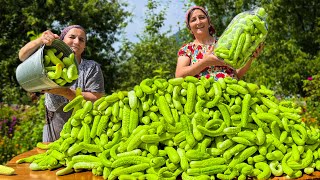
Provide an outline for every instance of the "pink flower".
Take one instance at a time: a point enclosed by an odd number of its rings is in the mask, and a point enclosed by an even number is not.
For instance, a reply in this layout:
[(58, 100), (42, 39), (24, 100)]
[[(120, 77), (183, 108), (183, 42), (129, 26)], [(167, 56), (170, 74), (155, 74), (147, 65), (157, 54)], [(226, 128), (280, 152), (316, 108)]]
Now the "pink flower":
[(308, 78), (306, 79), (310, 81), (314, 79), (312, 77), (308, 77)]

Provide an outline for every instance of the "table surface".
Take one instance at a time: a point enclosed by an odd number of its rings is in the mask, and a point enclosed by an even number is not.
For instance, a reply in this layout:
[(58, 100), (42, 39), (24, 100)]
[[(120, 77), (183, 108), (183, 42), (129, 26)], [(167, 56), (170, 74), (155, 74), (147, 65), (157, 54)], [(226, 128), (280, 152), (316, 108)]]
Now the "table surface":
[(103, 180), (102, 176), (94, 176), (91, 171), (89, 171), (74, 173), (62, 176), (57, 176), (55, 173), (62, 168), (50, 171), (51, 170), (39, 171), (33, 171), (29, 169), (29, 164), (31, 163), (26, 163), (18, 164), (15, 162), (19, 159), (31, 156), (36, 154), (45, 152), (45, 151), (38, 148), (34, 148), (34, 149), (16, 156), (9, 161), (6, 165), (15, 169), (15, 175), (9, 176), (0, 175), (0, 180), (54, 180), (52, 179), (59, 180)]
[[(14, 157), (6, 164), (6, 166), (14, 168), (16, 174), (11, 176), (0, 175), (0, 180), (53, 180), (51, 179), (60, 180), (103, 180), (102, 176), (94, 176), (91, 171), (89, 171), (74, 173), (62, 176), (57, 176), (55, 173), (62, 168), (55, 170), (49, 171), (51, 170), (41, 171), (33, 171), (29, 169), (29, 163), (26, 163), (18, 164), (15, 162), (19, 159), (31, 156), (36, 154), (45, 152), (45, 151), (38, 148), (35, 148), (31, 150)], [(299, 180), (303, 180), (320, 179), (320, 171), (316, 171), (318, 172), (315, 172), (311, 175), (306, 175), (306, 174), (302, 177), (297, 179)], [(274, 180), (285, 180), (285, 177), (275, 177), (271, 179)]]

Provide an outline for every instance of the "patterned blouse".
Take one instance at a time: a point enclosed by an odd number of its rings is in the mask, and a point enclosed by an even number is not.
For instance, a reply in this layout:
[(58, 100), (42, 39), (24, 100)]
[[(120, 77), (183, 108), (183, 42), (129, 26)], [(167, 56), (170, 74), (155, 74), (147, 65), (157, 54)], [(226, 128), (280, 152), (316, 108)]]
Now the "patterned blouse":
[[(203, 55), (205, 54), (207, 49), (210, 48), (215, 45), (215, 43), (211, 45), (199, 45), (195, 44), (192, 42), (189, 43), (184, 45), (180, 48), (178, 52), (178, 56), (186, 56), (190, 58), (191, 62), (190, 61), (190, 66), (191, 66), (199, 61), (203, 60)], [(236, 75), (235, 70), (226, 66), (208, 66), (199, 73), (200, 74), (195, 75), (195, 77), (200, 78), (201, 76), (205, 76), (207, 78), (214, 77), (215, 79), (228, 77), (237, 78)]]

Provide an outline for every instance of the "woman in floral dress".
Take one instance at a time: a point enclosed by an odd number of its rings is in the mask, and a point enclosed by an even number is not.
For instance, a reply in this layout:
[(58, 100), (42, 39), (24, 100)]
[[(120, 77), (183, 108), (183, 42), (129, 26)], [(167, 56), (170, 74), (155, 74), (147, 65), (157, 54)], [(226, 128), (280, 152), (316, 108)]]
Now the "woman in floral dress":
[(175, 76), (177, 77), (194, 76), (199, 78), (204, 75), (207, 78), (213, 77), (216, 81), (219, 78), (231, 77), (233, 78), (240, 79), (249, 69), (254, 58), (259, 55), (264, 45), (258, 47), (256, 51), (246, 65), (239, 69), (235, 69), (224, 62), (224, 61), (213, 54), (213, 50), (216, 42), (217, 42), (217, 38), (215, 35), (215, 30), (213, 26), (210, 21), (210, 18), (207, 11), (202, 7), (198, 6), (194, 6), (189, 9), (186, 14), (186, 24), (188, 28), (194, 37), (194, 41), (184, 45), (179, 49), (178, 53), (178, 57), (176, 71)]

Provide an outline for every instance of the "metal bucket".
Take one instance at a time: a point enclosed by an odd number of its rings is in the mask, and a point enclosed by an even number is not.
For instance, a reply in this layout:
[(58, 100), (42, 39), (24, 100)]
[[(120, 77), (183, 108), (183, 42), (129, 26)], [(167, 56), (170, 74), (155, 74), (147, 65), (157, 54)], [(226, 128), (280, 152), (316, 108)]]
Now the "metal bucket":
[[(70, 83), (65, 84), (64, 86), (60, 86), (52, 80), (47, 77), (46, 71), (43, 64), (44, 60), (44, 53), (45, 45), (44, 45), (18, 66), (16, 70), (16, 77), (18, 82), (22, 87), (24, 89), (29, 92), (39, 92), (43, 90), (51, 89), (56, 88), (68, 88), (73, 84), (75, 83), (75, 80)], [(47, 47), (52, 47), (58, 50), (58, 52), (63, 52), (63, 57), (69, 56), (73, 51), (70, 47), (66, 45), (63, 41), (57, 39), (53, 41), (52, 45)], [(75, 58), (75, 63), (78, 69), (78, 63), (76, 59)]]

